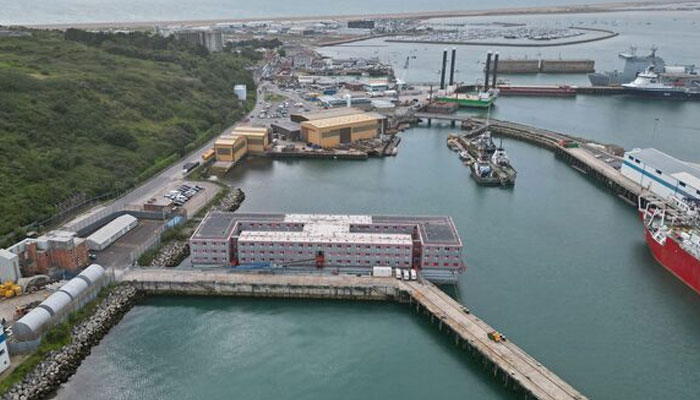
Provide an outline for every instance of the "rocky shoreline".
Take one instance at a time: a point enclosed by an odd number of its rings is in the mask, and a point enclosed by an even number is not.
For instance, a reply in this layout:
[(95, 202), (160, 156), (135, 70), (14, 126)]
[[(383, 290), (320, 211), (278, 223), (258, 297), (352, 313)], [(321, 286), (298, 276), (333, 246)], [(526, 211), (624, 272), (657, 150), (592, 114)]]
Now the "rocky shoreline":
[[(174, 267), (180, 264), (190, 253), (189, 245), (187, 240), (174, 240), (162, 246), (151, 262), (151, 266), (166, 267)], [(245, 194), (239, 187), (230, 191), (211, 207), (209, 211), (236, 211), (245, 199)], [(184, 232), (189, 236), (193, 232)]]
[(245, 199), (245, 194), (239, 187), (228, 192), (218, 203), (211, 207), (211, 211), (236, 211), (240, 206)]
[(111, 290), (107, 296), (97, 307), (94, 314), (73, 328), (71, 343), (58, 350), (50, 352), (43, 361), (36, 366), (22, 381), (15, 384), (2, 396), (2, 400), (18, 400), (41, 399), (46, 398), (56, 392), (62, 383), (67, 381), (72, 374), (76, 371), (82, 361), (109, 331), (112, 327), (118, 323), (126, 312), (142, 297), (142, 293), (129, 283), (119, 285)]

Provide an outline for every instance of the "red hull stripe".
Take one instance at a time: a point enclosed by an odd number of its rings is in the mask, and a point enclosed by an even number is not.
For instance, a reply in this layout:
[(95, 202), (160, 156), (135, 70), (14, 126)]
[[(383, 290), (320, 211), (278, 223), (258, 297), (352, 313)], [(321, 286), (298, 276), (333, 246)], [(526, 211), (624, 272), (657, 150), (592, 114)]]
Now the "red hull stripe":
[(667, 238), (664, 245), (659, 244), (651, 235), (649, 231), (645, 228), (645, 237), (648, 245), (653, 255), (658, 262), (682, 281), (700, 294), (700, 261), (680, 247), (678, 243), (670, 237)]

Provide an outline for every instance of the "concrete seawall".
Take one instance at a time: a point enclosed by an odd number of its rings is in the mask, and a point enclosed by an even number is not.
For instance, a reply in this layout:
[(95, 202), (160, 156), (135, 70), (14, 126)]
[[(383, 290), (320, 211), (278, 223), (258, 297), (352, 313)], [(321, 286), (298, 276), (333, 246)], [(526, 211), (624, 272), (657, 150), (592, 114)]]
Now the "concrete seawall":
[(437, 323), (439, 331), (448, 333), (458, 348), (466, 351), (507, 388), (523, 399), (570, 400), (583, 400), (587, 398), (510, 341), (495, 342), (488, 337), (495, 330), (430, 282), (404, 281), (388, 278), (346, 275), (309, 274), (303, 275), (213, 272), (145, 269), (141, 270), (132, 270), (123, 275), (122, 279), (146, 294), (238, 296), (245, 297), (320, 299), (378, 301), (392, 301), (407, 304), (420, 313), (429, 316), (430, 322)]
[(174, 295), (200, 295), (278, 298), (321, 299), (356, 300), (367, 300), (382, 301), (399, 299), (399, 291), (394, 278), (359, 277), (348, 275), (335, 276), (329, 275), (277, 275), (267, 274), (185, 271), (169, 270), (171, 271), (143, 269), (130, 271), (121, 278), (147, 294)]

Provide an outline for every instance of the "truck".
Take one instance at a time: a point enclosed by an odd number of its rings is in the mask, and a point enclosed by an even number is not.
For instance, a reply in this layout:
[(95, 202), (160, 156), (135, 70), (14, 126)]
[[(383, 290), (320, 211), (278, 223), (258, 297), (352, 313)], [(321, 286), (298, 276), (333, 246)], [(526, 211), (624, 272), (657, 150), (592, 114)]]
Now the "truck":
[(200, 163), (198, 161), (196, 162), (189, 162), (184, 164), (183, 167), (183, 173), (186, 174), (190, 172), (198, 166), (199, 166)]
[(215, 156), (215, 150), (212, 148), (213, 149), (209, 149), (203, 153), (201, 157), (203, 161), (207, 161)]

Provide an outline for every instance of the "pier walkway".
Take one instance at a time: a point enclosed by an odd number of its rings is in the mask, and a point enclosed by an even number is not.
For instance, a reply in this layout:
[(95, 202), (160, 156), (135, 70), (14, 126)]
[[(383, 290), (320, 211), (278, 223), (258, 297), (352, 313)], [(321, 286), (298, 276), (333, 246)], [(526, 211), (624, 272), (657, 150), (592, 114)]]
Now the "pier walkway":
[(478, 359), (488, 372), (501, 381), (507, 388), (516, 392), (526, 399), (557, 400), (585, 400), (584, 396), (509, 340), (498, 342), (489, 339), (488, 335), (493, 329), (433, 284), (426, 281), (404, 281), (391, 278), (345, 275), (333, 275), (320, 273), (294, 274), (233, 273), (225, 271), (207, 272), (196, 270), (150, 269), (133, 269), (123, 273), (118, 280), (131, 282), (139, 289), (150, 294), (204, 295), (260, 297), (390, 301), (408, 303), (420, 313), (428, 315), (431, 322), (437, 322), (440, 331), (446, 332), (453, 338), (456, 345)]
[(528, 397), (539, 399), (586, 399), (583, 395), (509, 340), (502, 342), (494, 342), (488, 336), (494, 329), (470, 312), (462, 305), (431, 283), (406, 282), (402, 281), (399, 287), (410, 296), (411, 303), (416, 305), (416, 308), (430, 314), (431, 319), (437, 318), (441, 330), (448, 329), (450, 334), (454, 336), (456, 344), (480, 356), (488, 369), (507, 386), (523, 393)]

